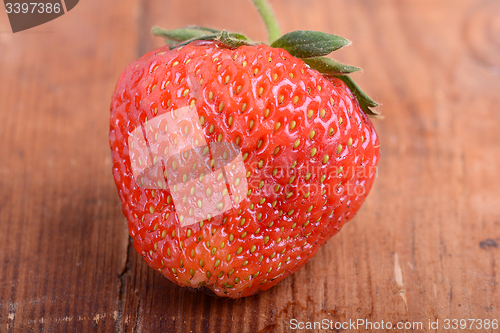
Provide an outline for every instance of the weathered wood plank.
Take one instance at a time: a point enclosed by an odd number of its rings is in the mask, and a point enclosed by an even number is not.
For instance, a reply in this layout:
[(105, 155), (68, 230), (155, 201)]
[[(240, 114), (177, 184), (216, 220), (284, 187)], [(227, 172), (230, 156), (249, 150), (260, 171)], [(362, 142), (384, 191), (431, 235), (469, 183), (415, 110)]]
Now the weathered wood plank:
[[(120, 283), (118, 273), (125, 263), (128, 238), (110, 172), (111, 162), (107, 141), (109, 122), (109, 97), (116, 83), (116, 75), (136, 54), (136, 30), (133, 24), (137, 5), (136, 1), (121, 1), (115, 10), (100, 2), (82, 2), (70, 13), (45, 25), (15, 35), (0, 33), (0, 71), (2, 79), (0, 86), (0, 128), (2, 160), (1, 166), (0, 273), (0, 331), (113, 331), (115, 327), (115, 317), (120, 315), (119, 297)], [(2, 31), (9, 30), (2, 11)]]

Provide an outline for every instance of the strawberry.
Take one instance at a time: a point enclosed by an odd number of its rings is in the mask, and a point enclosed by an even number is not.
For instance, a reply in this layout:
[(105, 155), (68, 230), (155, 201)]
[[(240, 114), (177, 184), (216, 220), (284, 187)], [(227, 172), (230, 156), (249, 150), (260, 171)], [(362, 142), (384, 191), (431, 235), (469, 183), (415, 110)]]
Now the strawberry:
[[(114, 176), (135, 249), (151, 267), (181, 286), (206, 287), (220, 296), (239, 298), (270, 288), (305, 264), (329, 238), (354, 216), (366, 197), (373, 183), (379, 158), (378, 137), (367, 115), (374, 115), (371, 107), (376, 106), (347, 75), (358, 68), (343, 65), (322, 56), (348, 43), (344, 38), (322, 33), (300, 31), (284, 35), (269, 46), (251, 42), (244, 36), (204, 28), (191, 27), (172, 31), (154, 29), (155, 34), (166, 37), (172, 44), (150, 52), (128, 66), (122, 74), (112, 98), (110, 136)], [(267, 12), (261, 1), (255, 1), (261, 11)]]

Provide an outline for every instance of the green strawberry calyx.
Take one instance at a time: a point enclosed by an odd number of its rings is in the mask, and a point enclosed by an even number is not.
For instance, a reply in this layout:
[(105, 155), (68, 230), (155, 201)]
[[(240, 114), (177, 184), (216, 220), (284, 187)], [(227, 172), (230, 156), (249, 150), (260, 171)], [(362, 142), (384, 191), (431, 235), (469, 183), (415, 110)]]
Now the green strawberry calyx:
[[(354, 81), (348, 74), (361, 70), (360, 68), (343, 64), (325, 56), (351, 43), (348, 40), (339, 36), (322, 32), (300, 30), (281, 35), (278, 23), (267, 0), (252, 0), (260, 14), (267, 28), (270, 47), (286, 49), (293, 57), (302, 59), (308, 66), (324, 75), (336, 77), (345, 83), (357, 99), (363, 111), (369, 116), (379, 116), (378, 111), (371, 109), (378, 106)], [(199, 26), (188, 26), (183, 28), (168, 30), (157, 27), (152, 28), (153, 35), (163, 37), (171, 50), (198, 40), (207, 40), (218, 41), (232, 48), (236, 48), (245, 45), (252, 46), (264, 43), (253, 41), (241, 33), (236, 33)]]

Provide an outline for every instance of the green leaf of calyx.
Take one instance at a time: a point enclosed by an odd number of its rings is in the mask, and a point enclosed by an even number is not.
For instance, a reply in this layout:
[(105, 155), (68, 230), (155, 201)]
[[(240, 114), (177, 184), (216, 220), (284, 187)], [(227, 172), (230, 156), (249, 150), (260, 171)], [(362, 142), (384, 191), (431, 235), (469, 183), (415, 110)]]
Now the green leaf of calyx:
[(252, 41), (244, 35), (239, 33), (229, 33), (224, 30), (221, 31), (209, 28), (196, 26), (190, 26), (184, 28), (168, 30), (157, 27), (153, 27), (152, 30), (153, 35), (165, 38), (165, 43), (170, 44), (169, 48), (172, 49), (185, 45), (198, 40), (217, 40), (231, 47), (238, 47), (244, 45), (254, 45), (259, 44)]
[(292, 56), (300, 58), (307, 58), (323, 56), (327, 55), (336, 50), (351, 43), (348, 40), (336, 35), (313, 31), (304, 31), (300, 30), (285, 34), (271, 44), (271, 47), (282, 48), (288, 51)]
[(362, 70), (357, 67), (342, 64), (332, 59), (324, 57), (314, 57), (312, 58), (307, 58), (301, 59), (312, 68), (323, 74), (332, 75), (348, 74), (354, 72)]
[(343, 81), (353, 93), (357, 99), (362, 109), (367, 115), (372, 116), (379, 116), (379, 113), (375, 111), (370, 109), (378, 106), (378, 104), (371, 99), (368, 95), (361, 90), (361, 89), (354, 81), (350, 76), (346, 75), (333, 75)]
[(194, 29), (207, 31), (213, 33), (219, 33), (222, 31), (218, 29), (208, 28), (210, 27), (205, 27), (199, 26), (191, 25), (186, 28), (189, 28)]
[(201, 37), (208, 35), (212, 35), (221, 32), (214, 29), (192, 26), (188, 27), (170, 30), (163, 29), (158, 27), (153, 27), (151, 31), (152, 31), (153, 35), (165, 38), (167, 42), (183, 42), (194, 38)]
[(257, 43), (251, 41), (244, 35), (237, 33), (229, 33), (225, 30), (224, 30), (218, 35), (217, 40), (218, 40), (226, 45), (231, 47), (234, 48), (245, 45), (256, 45)]
[(170, 45), (169, 48), (171, 50), (176, 48), (182, 46), (186, 45), (194, 41), (201, 40), (216, 40), (220, 34), (210, 34), (208, 35), (204, 35), (192, 38), (184, 41), (180, 43), (175, 44), (175, 43)]

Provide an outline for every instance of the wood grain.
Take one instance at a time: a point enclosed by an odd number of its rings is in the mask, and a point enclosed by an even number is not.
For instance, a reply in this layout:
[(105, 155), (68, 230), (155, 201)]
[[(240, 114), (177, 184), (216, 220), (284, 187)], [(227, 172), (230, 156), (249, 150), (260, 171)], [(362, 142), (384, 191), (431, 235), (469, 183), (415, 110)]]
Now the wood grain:
[[(500, 209), (500, 144), (500, 3), (495, 0), (353, 0), (317, 1), (271, 0), (284, 32), (300, 29), (320, 30), (343, 35), (354, 44), (337, 52), (337, 59), (364, 68), (355, 78), (380, 103), (385, 119), (374, 122), (380, 136), (382, 157), (375, 186), (360, 213), (304, 267), (272, 289), (257, 296), (239, 300), (221, 299), (175, 286), (148, 267), (129, 243), (128, 233), (112, 177), (107, 135), (110, 97), (119, 74), (128, 63), (162, 43), (148, 34), (152, 24), (172, 28), (194, 23), (245, 32), (255, 38), (265, 40), (265, 30), (249, 1), (150, 0), (81, 1), (75, 9), (55, 21), (22, 33), (10, 34), (6, 13), (0, 10), (0, 223), (0, 332), (291, 332), (290, 320), (307, 321), (363, 319), (374, 322), (422, 322), (426, 329), (429, 320), (441, 322), (440, 333), (445, 319), (500, 319)], [(499, 332), (492, 329), (467, 329), (460, 332)]]

